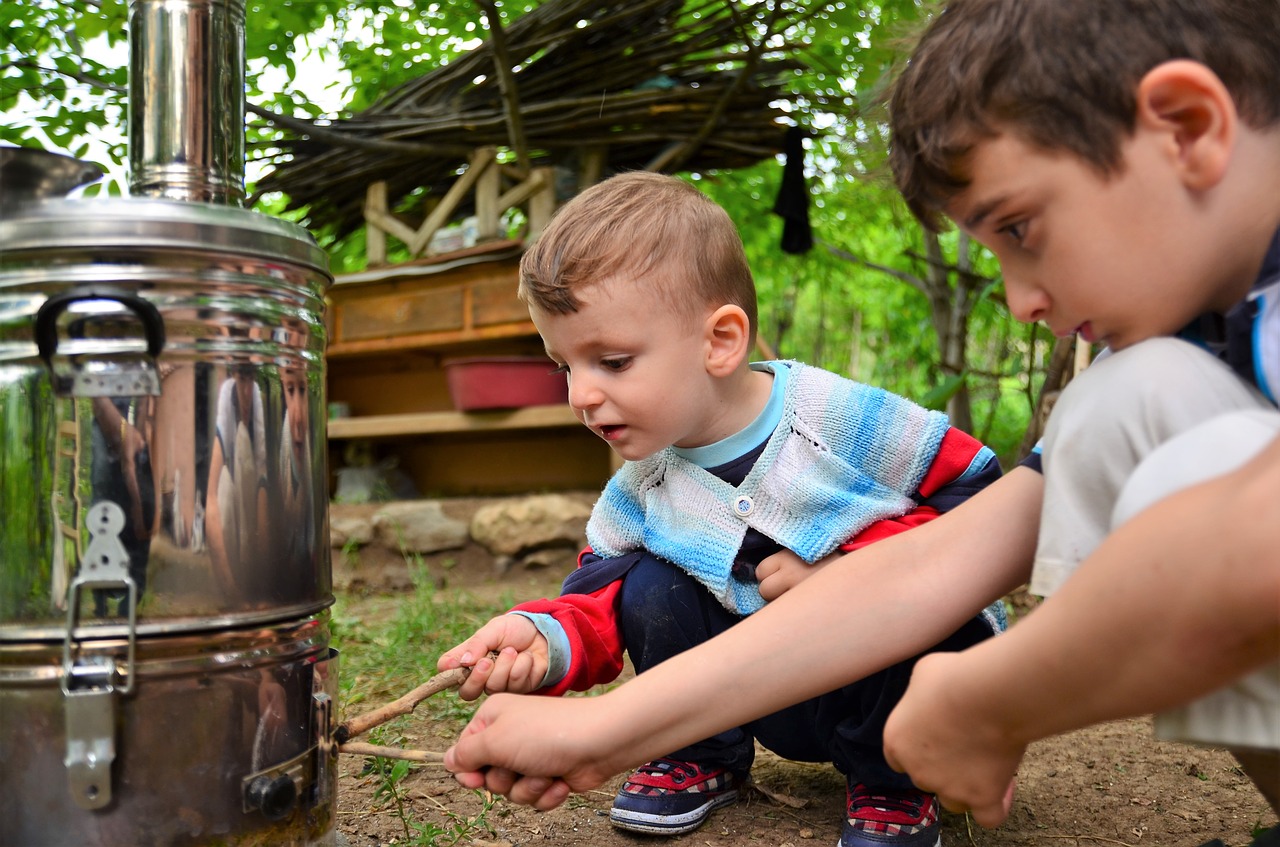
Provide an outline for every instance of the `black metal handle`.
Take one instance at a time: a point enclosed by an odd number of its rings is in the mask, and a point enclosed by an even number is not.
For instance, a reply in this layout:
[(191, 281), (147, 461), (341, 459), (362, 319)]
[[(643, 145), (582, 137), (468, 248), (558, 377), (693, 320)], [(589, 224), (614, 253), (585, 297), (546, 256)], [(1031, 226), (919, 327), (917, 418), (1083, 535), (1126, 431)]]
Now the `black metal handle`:
[(157, 307), (145, 299), (134, 295), (105, 291), (84, 290), (50, 297), (39, 309), (35, 318), (34, 334), (39, 354), (50, 367), (58, 345), (57, 320), (73, 303), (91, 301), (110, 301), (118, 304), (135, 315), (141, 323), (146, 337), (148, 354), (154, 359), (160, 355), (165, 343), (165, 330), (163, 320)]

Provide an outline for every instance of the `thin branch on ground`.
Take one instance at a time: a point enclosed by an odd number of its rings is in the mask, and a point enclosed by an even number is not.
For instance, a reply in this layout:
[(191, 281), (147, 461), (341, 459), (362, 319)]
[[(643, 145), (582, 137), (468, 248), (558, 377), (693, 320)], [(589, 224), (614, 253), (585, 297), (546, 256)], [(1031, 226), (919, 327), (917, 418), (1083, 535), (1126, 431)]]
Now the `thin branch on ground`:
[(402, 760), (420, 763), (442, 763), (445, 755), (441, 752), (407, 749), (377, 745), (361, 742), (348, 742), (339, 746), (339, 752), (346, 754), (377, 757)]

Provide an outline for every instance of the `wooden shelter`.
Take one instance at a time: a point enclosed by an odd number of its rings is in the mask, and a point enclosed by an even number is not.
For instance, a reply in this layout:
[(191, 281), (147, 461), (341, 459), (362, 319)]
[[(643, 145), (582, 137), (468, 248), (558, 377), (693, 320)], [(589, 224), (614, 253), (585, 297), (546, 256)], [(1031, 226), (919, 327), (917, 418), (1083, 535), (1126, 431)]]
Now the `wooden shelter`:
[(462, 412), (452, 408), (442, 365), (455, 356), (541, 354), (541, 343), (515, 293), (519, 256), (562, 202), (605, 176), (623, 170), (709, 171), (742, 167), (782, 153), (788, 127), (785, 81), (800, 66), (781, 35), (793, 24), (782, 5), (676, 0), (550, 0), (502, 29), (491, 0), (479, 0), (489, 26), (487, 40), (474, 50), (390, 92), (365, 112), (321, 126), (268, 115), (297, 134), (282, 142), (283, 161), (257, 184), (258, 192), (282, 191), (313, 229), (342, 235), (365, 228), (368, 270), (338, 278), (331, 291), (328, 399), (348, 405), (353, 416), (330, 421), (329, 434), (334, 446), (351, 439), (388, 440), (422, 493), (463, 494), (597, 487), (613, 469), (612, 454), (561, 405), (498, 412)]

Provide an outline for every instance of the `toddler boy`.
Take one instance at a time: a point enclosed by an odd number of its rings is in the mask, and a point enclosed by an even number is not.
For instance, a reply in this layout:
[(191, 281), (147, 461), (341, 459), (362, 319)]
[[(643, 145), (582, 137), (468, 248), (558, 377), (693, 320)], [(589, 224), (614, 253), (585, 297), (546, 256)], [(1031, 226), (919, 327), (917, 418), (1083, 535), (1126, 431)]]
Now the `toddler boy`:
[[(558, 599), (523, 603), (441, 657), (439, 667), (472, 666), (462, 697), (504, 691), (559, 694), (615, 679), (626, 650), (639, 674), (735, 625), (817, 567), (830, 553), (859, 547), (930, 520), (962, 501), (1001, 473), (991, 451), (934, 413), (896, 396), (796, 362), (748, 363), (756, 332), (756, 292), (735, 226), (724, 211), (689, 184), (672, 177), (632, 172), (611, 178), (569, 201), (521, 261), (521, 291), (550, 356), (569, 377), (569, 402), (580, 419), (626, 460), (598, 500), (587, 527), (589, 545)], [(938, 842), (937, 802), (887, 766), (882, 751), (882, 725), (907, 682), (914, 658), (804, 702), (689, 745), (639, 767), (616, 796), (610, 820), (621, 829), (671, 835), (696, 829), (713, 809), (733, 801), (752, 764), (755, 741), (789, 759), (833, 762), (847, 779), (848, 812), (841, 844), (850, 847), (892, 844), (932, 846)], [(998, 604), (969, 621), (935, 649), (960, 650), (1004, 628)]]

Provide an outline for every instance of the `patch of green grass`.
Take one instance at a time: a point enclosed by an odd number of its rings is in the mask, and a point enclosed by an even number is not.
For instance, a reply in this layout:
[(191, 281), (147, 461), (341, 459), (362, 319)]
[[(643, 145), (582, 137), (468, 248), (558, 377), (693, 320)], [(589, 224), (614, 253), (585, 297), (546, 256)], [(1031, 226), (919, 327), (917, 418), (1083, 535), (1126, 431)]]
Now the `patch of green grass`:
[[(342, 708), (347, 716), (381, 705), (412, 690), (435, 674), (439, 655), (464, 640), (490, 618), (505, 611), (515, 602), (507, 596), (494, 603), (483, 603), (464, 593), (438, 590), (421, 560), (410, 565), (415, 589), (408, 593), (358, 604), (338, 594), (332, 614), (333, 642), (341, 653), (340, 682)], [(417, 709), (435, 719), (456, 721), (460, 727), (473, 715), (475, 706), (444, 692), (423, 702)]]
[[(475, 792), (483, 806), (477, 814), (470, 816), (443, 809), (443, 822), (420, 821), (406, 808), (403, 782), (414, 767), (409, 761), (372, 757), (366, 760), (365, 773), (375, 775), (377, 782), (373, 800), (385, 807), (393, 807), (391, 813), (399, 821), (404, 833), (403, 844), (413, 847), (452, 847), (462, 841), (483, 833), (491, 836), (496, 834), (487, 817), (497, 798)], [(371, 734), (377, 743), (387, 745), (404, 739), (390, 737), (395, 734), (390, 731), (379, 733), (377, 728)]]
[[(512, 596), (500, 597), (496, 603), (484, 603), (465, 593), (439, 590), (420, 557), (406, 555), (415, 589), (395, 596), (356, 600), (338, 593), (331, 613), (332, 643), (342, 653), (339, 674), (340, 702), (344, 719), (366, 712), (408, 693), (435, 674), (437, 657), (469, 636), (486, 621), (514, 605)], [(444, 809), (441, 821), (420, 820), (405, 801), (405, 779), (419, 767), (406, 761), (372, 757), (365, 760), (365, 773), (375, 777), (374, 803), (398, 820), (404, 834), (399, 843), (416, 847), (449, 847), (495, 832), (487, 819), (495, 799), (475, 791), (483, 807), (472, 817)], [(452, 692), (442, 692), (419, 704), (413, 716), (403, 716), (369, 731), (369, 740), (377, 745), (397, 747), (415, 746), (405, 734), (414, 717), (448, 723), (448, 731), (455, 735), (473, 715), (476, 705), (461, 700)]]
[(341, 555), (344, 565), (354, 568), (359, 565), (359, 552), (361, 545), (357, 538), (351, 537), (346, 540), (341, 549)]
[(408, 836), (408, 844), (414, 847), (452, 847), (465, 839), (469, 842), (481, 835), (492, 837), (498, 834), (486, 817), (497, 801), (492, 795), (481, 797), (483, 804), (481, 811), (471, 817), (445, 810), (446, 824), (442, 826), (428, 822), (406, 821), (413, 834)]

